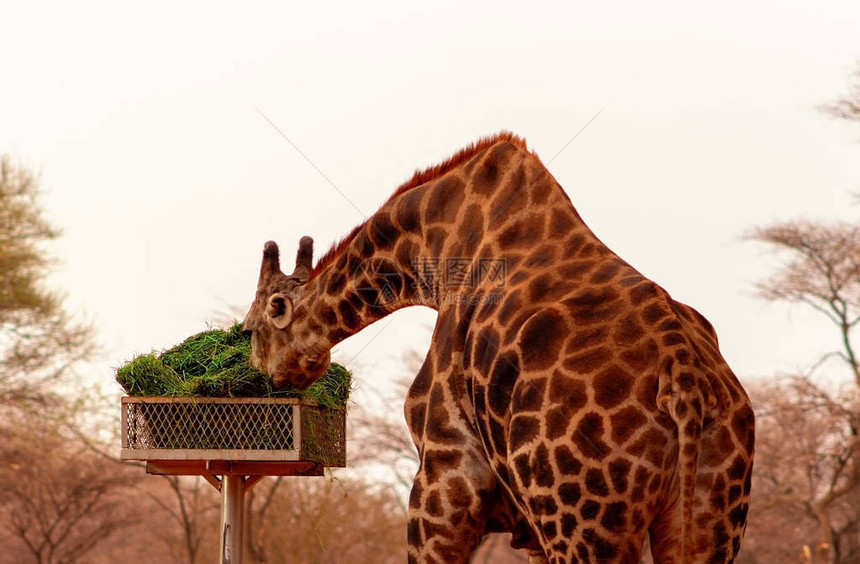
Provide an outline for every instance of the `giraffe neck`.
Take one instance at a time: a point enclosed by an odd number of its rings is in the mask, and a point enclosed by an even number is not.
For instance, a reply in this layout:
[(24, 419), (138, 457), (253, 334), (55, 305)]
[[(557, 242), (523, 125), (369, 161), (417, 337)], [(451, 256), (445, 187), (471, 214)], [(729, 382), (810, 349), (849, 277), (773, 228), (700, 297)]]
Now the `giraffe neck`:
[(520, 282), (561, 250), (569, 257), (577, 253), (609, 252), (587, 228), (560, 187), (538, 159), (521, 144), (504, 138), (429, 181), (398, 192), (343, 242), (322, 258), (309, 281), (298, 290), (293, 333), (300, 336), (304, 329), (323, 336), (330, 347), (399, 308), (420, 304), (441, 311), (446, 308), (470, 303), (475, 305), (501, 300), (510, 279)]

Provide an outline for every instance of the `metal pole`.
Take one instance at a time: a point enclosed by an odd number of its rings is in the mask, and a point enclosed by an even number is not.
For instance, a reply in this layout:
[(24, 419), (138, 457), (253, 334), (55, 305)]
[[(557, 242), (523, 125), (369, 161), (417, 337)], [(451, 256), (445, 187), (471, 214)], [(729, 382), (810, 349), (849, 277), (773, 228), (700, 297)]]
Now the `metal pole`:
[(221, 515), (221, 564), (242, 564), (243, 550), (243, 534), (244, 486), (244, 477), (240, 475), (223, 475), (221, 483), (222, 502)]

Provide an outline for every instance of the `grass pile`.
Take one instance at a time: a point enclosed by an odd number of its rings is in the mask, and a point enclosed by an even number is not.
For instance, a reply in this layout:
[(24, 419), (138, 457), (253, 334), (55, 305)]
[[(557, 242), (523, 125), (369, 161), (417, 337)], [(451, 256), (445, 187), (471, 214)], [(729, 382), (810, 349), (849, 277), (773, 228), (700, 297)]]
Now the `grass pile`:
[(289, 387), (278, 390), (273, 387), (267, 375), (251, 366), (249, 360), (251, 349), (250, 338), (242, 333), (240, 324), (235, 324), (227, 330), (214, 329), (191, 336), (180, 344), (162, 352), (139, 355), (116, 370), (116, 380), (130, 396), (168, 396), (181, 397), (194, 396), (217, 397), (292, 397), (318, 402), (322, 407), (345, 408), (351, 387), (351, 374), (344, 366), (334, 363), (330, 364), (324, 376), (306, 390), (299, 390)]

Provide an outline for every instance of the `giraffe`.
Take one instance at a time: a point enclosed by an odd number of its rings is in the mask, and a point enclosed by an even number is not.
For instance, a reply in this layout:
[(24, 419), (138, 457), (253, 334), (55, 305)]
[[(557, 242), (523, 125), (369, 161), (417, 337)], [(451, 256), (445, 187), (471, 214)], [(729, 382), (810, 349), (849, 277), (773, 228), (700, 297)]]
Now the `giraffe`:
[(531, 563), (638, 562), (647, 534), (656, 563), (731, 562), (736, 557), (746, 524), (754, 446), (754, 417), (749, 398), (719, 352), (715, 329), (698, 311), (679, 302), (616, 255), (591, 232), (558, 183), (520, 137), (504, 132), (475, 142), (439, 165), (415, 173), (372, 215), (312, 265), (313, 240), (302, 237), (292, 275), (282, 273), (278, 244), (266, 242), (256, 295), (243, 324), (252, 341), (251, 363), (269, 373), (274, 385), (308, 386), (325, 372), (332, 346), (403, 306), (425, 305), (438, 311), (429, 351), (407, 394), (403, 412), (421, 460), (409, 499), (407, 535), (410, 563), (465, 563), (486, 532), (513, 532), (511, 545), (528, 551)]

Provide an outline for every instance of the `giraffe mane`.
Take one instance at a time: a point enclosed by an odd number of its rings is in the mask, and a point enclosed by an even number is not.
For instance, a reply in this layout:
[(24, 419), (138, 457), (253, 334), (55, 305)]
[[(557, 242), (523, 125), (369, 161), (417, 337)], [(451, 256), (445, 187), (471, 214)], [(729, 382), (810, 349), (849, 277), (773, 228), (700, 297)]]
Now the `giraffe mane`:
[[(465, 162), (482, 151), (500, 142), (510, 142), (527, 151), (528, 150), (525, 140), (511, 132), (504, 130), (496, 134), (482, 138), (465, 147), (446, 160), (439, 164), (423, 169), (416, 170), (412, 177), (397, 188), (391, 196), (387, 199), (386, 203), (412, 189), (441, 176)], [(367, 222), (364, 222), (354, 228), (343, 238), (330, 247), (328, 251), (322, 255), (312, 270), (309, 279), (313, 279), (323, 270), (338, 258)]]

